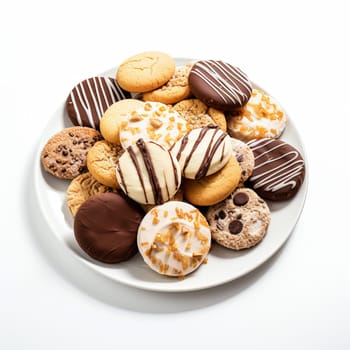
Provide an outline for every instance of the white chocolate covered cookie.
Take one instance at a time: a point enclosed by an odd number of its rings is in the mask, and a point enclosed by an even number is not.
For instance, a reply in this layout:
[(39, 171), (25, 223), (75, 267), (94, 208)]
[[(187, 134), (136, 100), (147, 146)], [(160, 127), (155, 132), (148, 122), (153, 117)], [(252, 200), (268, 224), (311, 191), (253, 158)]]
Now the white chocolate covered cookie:
[(268, 138), (278, 138), (282, 133), (286, 127), (287, 117), (282, 108), (272, 97), (266, 94), (262, 90), (253, 89), (252, 94), (247, 104), (243, 107), (238, 115), (233, 115), (227, 114), (227, 130), (232, 137), (237, 138), (244, 141), (248, 141), (253, 139)]
[(116, 169), (117, 180), (121, 188), (127, 196), (142, 204), (161, 204), (173, 197), (179, 188), (181, 183), (181, 172), (180, 167), (176, 159), (172, 156), (170, 152), (162, 146), (152, 141), (145, 143), (143, 139), (139, 139), (135, 145), (129, 146), (117, 162)]
[(205, 218), (198, 209), (188, 203), (175, 201), (170, 201), (152, 209), (143, 219), (139, 227), (137, 239), (138, 248), (146, 264), (155, 271), (161, 274), (169, 276), (184, 276), (192, 272), (202, 264), (208, 254), (211, 244), (211, 233), (207, 222)]
[(186, 178), (199, 180), (205, 176), (208, 176), (218, 171), (224, 167), (232, 155), (232, 149), (230, 137), (217, 126), (209, 125), (202, 128), (194, 129), (190, 131), (174, 144), (170, 151), (174, 156), (179, 161), (183, 176)]
[(155, 141), (168, 149), (181, 137), (188, 131), (187, 123), (177, 112), (166, 105), (158, 102), (146, 102), (143, 107), (134, 110), (130, 113), (122, 117), (120, 128), (120, 143), (125, 150), (128, 146), (135, 144), (137, 140), (141, 138), (146, 141)]

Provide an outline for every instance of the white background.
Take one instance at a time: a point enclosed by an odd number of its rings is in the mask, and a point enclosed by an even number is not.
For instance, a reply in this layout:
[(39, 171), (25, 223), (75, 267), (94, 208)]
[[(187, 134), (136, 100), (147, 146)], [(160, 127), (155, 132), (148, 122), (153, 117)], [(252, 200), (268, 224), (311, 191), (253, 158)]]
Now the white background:
[[(350, 95), (349, 12), (344, 1), (214, 1), (210, 2), (172, 1), (101, 1), (2, 1), (0, 7), (0, 102), (1, 106), (0, 207), (0, 349), (123, 349), (133, 345), (148, 349), (214, 348), (219, 349), (350, 349), (350, 256), (348, 147), (350, 110), (349, 105)], [(141, 51), (154, 49), (167, 52), (175, 57), (189, 57), (223, 59), (238, 66), (279, 100), (293, 118), (304, 142), (309, 164), (309, 191), (303, 214), (291, 237), (283, 248), (269, 261), (252, 273), (227, 285), (199, 292), (180, 294), (164, 294), (141, 291), (107, 281), (81, 266), (61, 247), (57, 246), (40, 221), (38, 209), (31, 206), (33, 161), (39, 139), (51, 115), (77, 82), (117, 65), (126, 58)]]

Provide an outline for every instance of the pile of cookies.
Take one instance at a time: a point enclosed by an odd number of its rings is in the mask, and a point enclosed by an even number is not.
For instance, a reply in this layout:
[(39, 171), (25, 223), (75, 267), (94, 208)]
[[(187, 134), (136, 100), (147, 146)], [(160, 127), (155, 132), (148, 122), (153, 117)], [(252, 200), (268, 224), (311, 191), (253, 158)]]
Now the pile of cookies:
[(41, 160), (44, 170), (56, 177), (70, 181), (67, 191), (67, 204), (74, 219), (74, 236), (80, 247), (92, 258), (105, 263), (116, 263), (127, 260), (139, 252), (150, 268), (163, 275), (183, 277), (198, 268), (207, 258), (213, 241), (232, 250), (248, 249), (256, 245), (265, 237), (270, 221), (270, 210), (265, 200), (280, 201), (289, 200), (297, 193), (304, 180), (305, 164), (300, 152), (291, 145), (279, 139), (287, 125), (287, 117), (278, 102), (261, 90), (255, 89), (246, 74), (231, 64), (218, 60), (200, 60), (177, 67), (173, 58), (166, 53), (153, 51), (138, 54), (125, 60), (118, 68), (114, 77), (99, 76), (82, 81), (71, 90), (66, 102), (67, 114), (73, 125), (53, 135), (42, 149)]

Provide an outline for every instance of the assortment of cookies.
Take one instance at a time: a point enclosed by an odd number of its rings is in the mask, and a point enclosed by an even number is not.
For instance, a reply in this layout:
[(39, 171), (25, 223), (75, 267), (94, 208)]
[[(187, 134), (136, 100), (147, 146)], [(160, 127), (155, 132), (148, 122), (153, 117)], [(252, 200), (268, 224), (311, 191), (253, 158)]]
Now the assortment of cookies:
[(255, 88), (245, 73), (231, 64), (218, 60), (200, 60), (177, 67), (173, 58), (166, 53), (151, 51), (135, 55), (122, 62), (113, 77), (95, 77), (84, 80), (73, 88), (66, 101), (67, 116), (74, 125), (53, 135), (42, 149), (41, 158), (43, 169), (53, 176), (71, 181), (66, 192), (67, 205), (74, 219), (74, 236), (81, 249), (95, 260), (111, 264), (126, 261), (139, 252), (150, 269), (164, 275), (183, 277), (205, 263), (213, 242), (233, 250), (249, 249), (260, 243), (267, 233), (271, 217), (268, 201), (289, 201), (298, 191), (304, 180), (305, 164), (300, 152), (291, 145), (279, 139), (288, 123), (287, 116), (277, 101), (263, 91)]

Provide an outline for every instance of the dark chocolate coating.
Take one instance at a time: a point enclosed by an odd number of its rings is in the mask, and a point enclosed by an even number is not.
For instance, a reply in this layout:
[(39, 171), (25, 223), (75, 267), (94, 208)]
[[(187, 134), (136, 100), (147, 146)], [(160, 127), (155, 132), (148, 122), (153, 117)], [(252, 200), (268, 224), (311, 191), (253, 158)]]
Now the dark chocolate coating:
[(79, 245), (88, 255), (97, 260), (106, 263), (116, 263), (127, 260), (137, 253), (137, 233), (138, 227), (144, 215), (143, 211), (137, 204), (126, 197), (117, 193), (102, 193), (91, 197), (81, 205), (74, 219), (74, 231), (75, 237)]
[(252, 187), (262, 198), (274, 201), (280, 201), (289, 199), (295, 196), (304, 180), (305, 174), (305, 163), (299, 151), (289, 144), (281, 140), (275, 139), (264, 138), (262, 139), (249, 141), (248, 145), (253, 151), (255, 159), (255, 165), (251, 176), (248, 180), (248, 185)]
[(118, 101), (124, 99), (131, 97), (130, 93), (123, 90), (114, 78), (98, 77), (94, 77), (82, 81), (73, 88), (66, 101), (66, 107), (68, 115), (74, 125), (79, 126), (86, 126), (99, 130), (100, 119), (109, 106)]
[(208, 60), (203, 60), (195, 63), (190, 72), (189, 77), (189, 86), (191, 91), (196, 97), (207, 105), (224, 111), (232, 111), (242, 107), (247, 103), (251, 95), (252, 89), (252, 85), (245, 73), (243, 73), (240, 69), (222, 61)]

